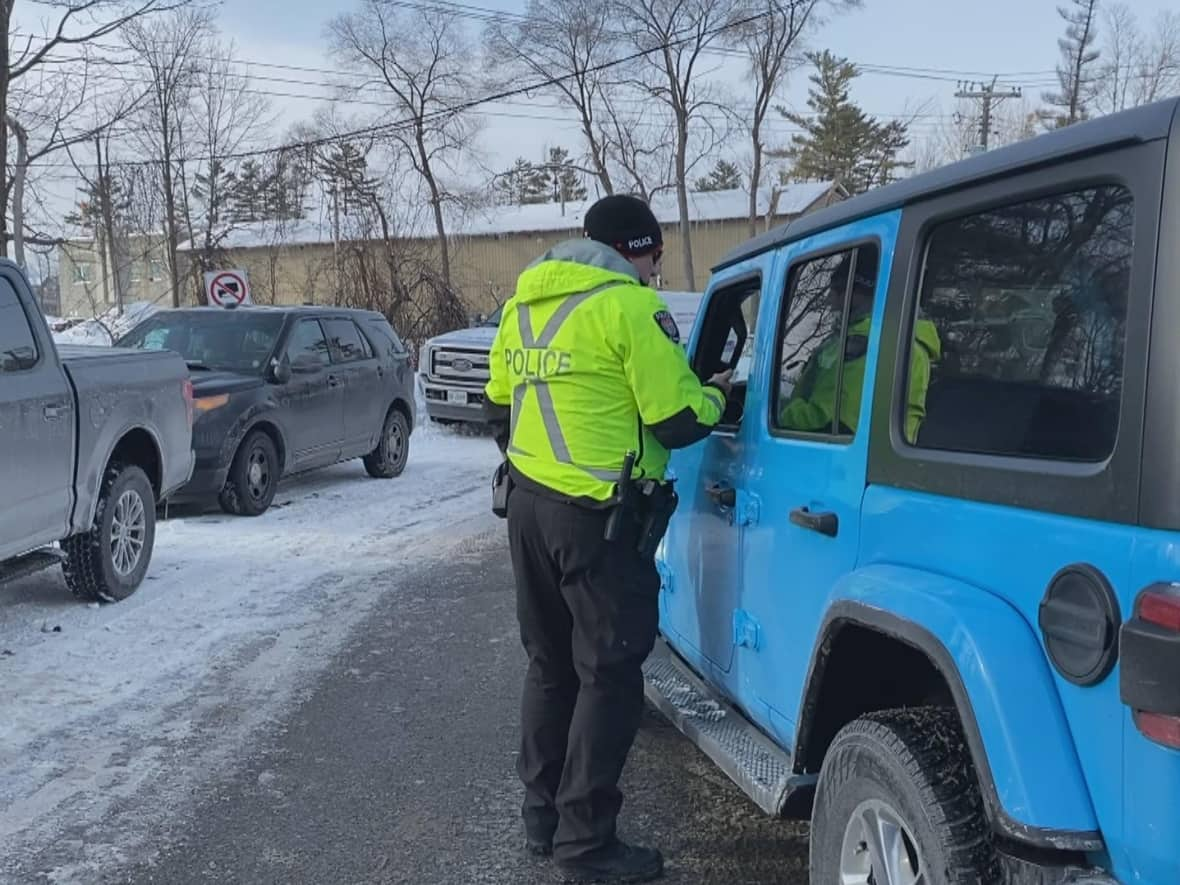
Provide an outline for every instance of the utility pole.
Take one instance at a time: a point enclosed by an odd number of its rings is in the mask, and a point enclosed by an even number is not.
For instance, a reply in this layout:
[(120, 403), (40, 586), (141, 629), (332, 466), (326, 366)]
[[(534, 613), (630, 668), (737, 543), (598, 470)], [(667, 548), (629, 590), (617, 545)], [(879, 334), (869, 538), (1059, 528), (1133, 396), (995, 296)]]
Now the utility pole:
[(969, 152), (974, 154), (986, 152), (989, 148), (990, 137), (992, 133), (992, 117), (995, 107), (1007, 99), (1023, 97), (1019, 87), (1000, 92), (995, 91), (999, 75), (993, 77), (991, 84), (960, 82), (955, 97), (959, 99), (966, 99), (981, 102), (979, 140), (976, 146)]

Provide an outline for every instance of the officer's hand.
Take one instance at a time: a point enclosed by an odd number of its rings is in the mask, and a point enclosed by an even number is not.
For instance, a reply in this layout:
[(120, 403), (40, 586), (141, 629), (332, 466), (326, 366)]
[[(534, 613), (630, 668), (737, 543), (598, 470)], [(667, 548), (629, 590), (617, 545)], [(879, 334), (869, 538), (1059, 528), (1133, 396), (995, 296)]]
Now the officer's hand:
[(733, 370), (729, 369), (721, 373), (715, 374), (706, 384), (716, 387), (722, 391), (728, 398), (732, 391), (732, 382)]

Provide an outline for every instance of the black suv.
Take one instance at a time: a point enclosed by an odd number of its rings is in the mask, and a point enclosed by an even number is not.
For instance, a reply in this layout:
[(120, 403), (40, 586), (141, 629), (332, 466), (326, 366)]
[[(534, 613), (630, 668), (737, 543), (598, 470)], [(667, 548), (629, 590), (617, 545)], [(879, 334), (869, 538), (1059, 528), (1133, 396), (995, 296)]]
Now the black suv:
[(185, 358), (193, 379), (196, 418), (193, 437), (197, 465), (192, 480), (174, 499), (190, 499), (217, 496), (226, 513), (255, 516), (269, 509), (280, 477), (362, 457), (368, 474), (379, 479), (397, 477), (405, 468), (414, 421), (413, 373), (406, 348), (386, 319), (376, 312), (318, 307), (242, 307), (233, 309), (203, 308), (160, 311), (116, 343), (121, 347), (176, 351)]

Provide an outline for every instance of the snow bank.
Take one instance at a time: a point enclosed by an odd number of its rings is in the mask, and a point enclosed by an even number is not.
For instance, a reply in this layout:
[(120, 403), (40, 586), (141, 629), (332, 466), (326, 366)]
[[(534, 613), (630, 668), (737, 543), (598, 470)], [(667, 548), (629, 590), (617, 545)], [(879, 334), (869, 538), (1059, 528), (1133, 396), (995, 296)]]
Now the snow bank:
[(62, 331), (53, 332), (54, 340), (59, 343), (68, 344), (110, 346), (113, 340), (122, 336), (160, 309), (158, 305), (150, 302), (136, 302), (125, 306), (123, 315), (119, 316), (114, 307), (94, 319), (85, 321)]

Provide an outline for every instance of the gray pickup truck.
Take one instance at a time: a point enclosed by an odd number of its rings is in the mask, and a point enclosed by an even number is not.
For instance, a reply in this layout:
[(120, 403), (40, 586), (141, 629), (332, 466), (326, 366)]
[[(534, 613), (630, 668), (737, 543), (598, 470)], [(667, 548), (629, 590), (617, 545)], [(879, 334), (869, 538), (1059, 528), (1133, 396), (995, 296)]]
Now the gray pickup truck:
[(178, 354), (77, 346), (56, 347), (21, 270), (11, 261), (0, 260), (0, 584), (61, 562), (68, 587), (79, 599), (114, 602), (133, 594), (144, 578), (152, 556), (157, 505), (189, 479), (193, 467), (192, 436), (192, 389), (186, 365)]

